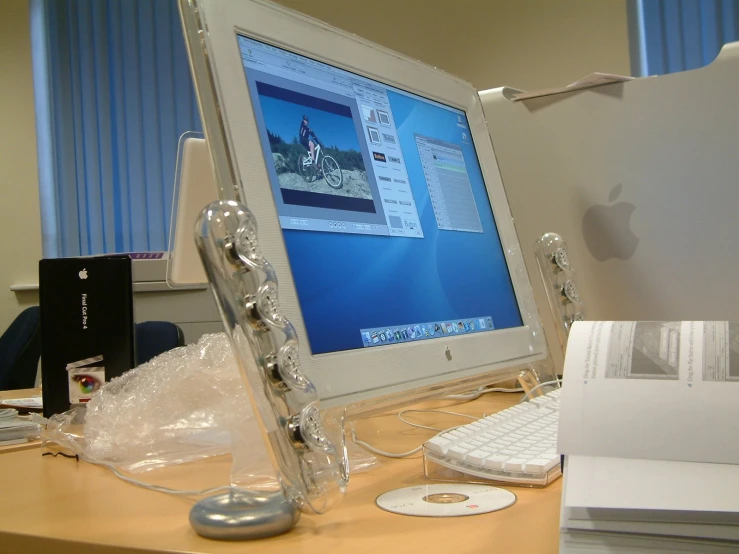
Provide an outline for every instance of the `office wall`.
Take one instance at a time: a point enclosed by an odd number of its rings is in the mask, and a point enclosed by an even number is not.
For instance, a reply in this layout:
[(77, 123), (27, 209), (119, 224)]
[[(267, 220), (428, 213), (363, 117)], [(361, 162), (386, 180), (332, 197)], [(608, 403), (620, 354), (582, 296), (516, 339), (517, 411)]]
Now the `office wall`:
[(0, 4), (0, 208), (3, 212), (0, 221), (0, 334), (25, 306), (38, 303), (37, 292), (16, 293), (9, 291), (12, 284), (37, 283), (37, 264), (41, 254), (41, 237), (36, 148), (36, 142), (31, 55), (29, 9), (29, 0), (3, 0)]
[(505, 85), (527, 90), (567, 84), (593, 71), (630, 74), (627, 23), (626, 0), (375, 0), (371, 2), (356, 0), (277, 0), (283, 5), (295, 9), (469, 80), (480, 90)]

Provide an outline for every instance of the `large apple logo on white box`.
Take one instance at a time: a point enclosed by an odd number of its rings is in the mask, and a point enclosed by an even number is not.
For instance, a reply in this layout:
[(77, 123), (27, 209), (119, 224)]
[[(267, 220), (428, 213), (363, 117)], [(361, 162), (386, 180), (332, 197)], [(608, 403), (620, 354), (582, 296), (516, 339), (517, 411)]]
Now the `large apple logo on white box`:
[(637, 247), (639, 239), (632, 231), (630, 225), (630, 219), (637, 206), (628, 202), (616, 202), (622, 190), (622, 185), (618, 184), (609, 192), (609, 205), (594, 205), (585, 212), (582, 223), (582, 232), (587, 247), (593, 257), (600, 262), (615, 258), (625, 260), (632, 257)]

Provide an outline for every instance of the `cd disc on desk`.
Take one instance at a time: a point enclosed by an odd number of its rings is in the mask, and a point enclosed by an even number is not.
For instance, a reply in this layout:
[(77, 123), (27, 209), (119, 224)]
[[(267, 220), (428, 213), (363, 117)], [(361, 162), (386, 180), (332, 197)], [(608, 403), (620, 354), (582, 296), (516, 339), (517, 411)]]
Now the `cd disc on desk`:
[(376, 503), (383, 510), (404, 515), (431, 517), (454, 517), (481, 514), (500, 510), (513, 505), (516, 501), (516, 496), (510, 491), (492, 486), (456, 483), (448, 484), (430, 484), (407, 487), (386, 492), (377, 498)]

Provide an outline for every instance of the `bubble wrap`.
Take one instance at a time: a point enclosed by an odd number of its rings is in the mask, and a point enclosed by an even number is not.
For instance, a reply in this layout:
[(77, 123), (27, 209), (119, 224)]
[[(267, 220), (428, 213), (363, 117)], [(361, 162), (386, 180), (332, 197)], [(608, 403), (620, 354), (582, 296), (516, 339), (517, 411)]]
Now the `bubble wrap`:
[(254, 416), (226, 335), (222, 333), (203, 336), (197, 343), (169, 351), (109, 382), (88, 402), (84, 427), (85, 455), (91, 459), (108, 461), (130, 471), (151, 469), (230, 452), (231, 432)]
[[(228, 340), (224, 333), (205, 335), (195, 344), (171, 350), (105, 384), (86, 405), (52, 417), (43, 434), (43, 440), (61, 445), (89, 460), (108, 462), (126, 471), (141, 472), (170, 466), (211, 456), (231, 453), (233, 458), (231, 477), (232, 484), (242, 486), (269, 486), (276, 483), (276, 476)], [(350, 442), (349, 447), (351, 472), (361, 472), (377, 465), (377, 458)]]

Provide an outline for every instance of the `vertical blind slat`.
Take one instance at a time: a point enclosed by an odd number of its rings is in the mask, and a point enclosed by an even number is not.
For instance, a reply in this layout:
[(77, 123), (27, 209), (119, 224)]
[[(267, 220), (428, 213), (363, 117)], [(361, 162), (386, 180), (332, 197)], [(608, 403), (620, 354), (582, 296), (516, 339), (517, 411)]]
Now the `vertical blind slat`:
[(44, 230), (56, 235), (57, 255), (70, 256), (118, 252), (167, 250), (178, 137), (185, 131), (202, 129), (200, 122), (175, 0), (49, 0), (32, 4), (32, 9), (42, 9), (47, 23), (45, 31), (49, 47), (41, 68), (51, 84), (48, 133), (48, 154), (53, 163), (49, 186), (57, 194), (41, 201), (51, 203), (44, 212), (54, 214), (57, 221), (44, 221)]
[(699, 68), (712, 62), (716, 57), (724, 44), (735, 41), (739, 38), (739, 0), (642, 0), (641, 6), (644, 34), (643, 41), (647, 62), (646, 75), (656, 75)]

